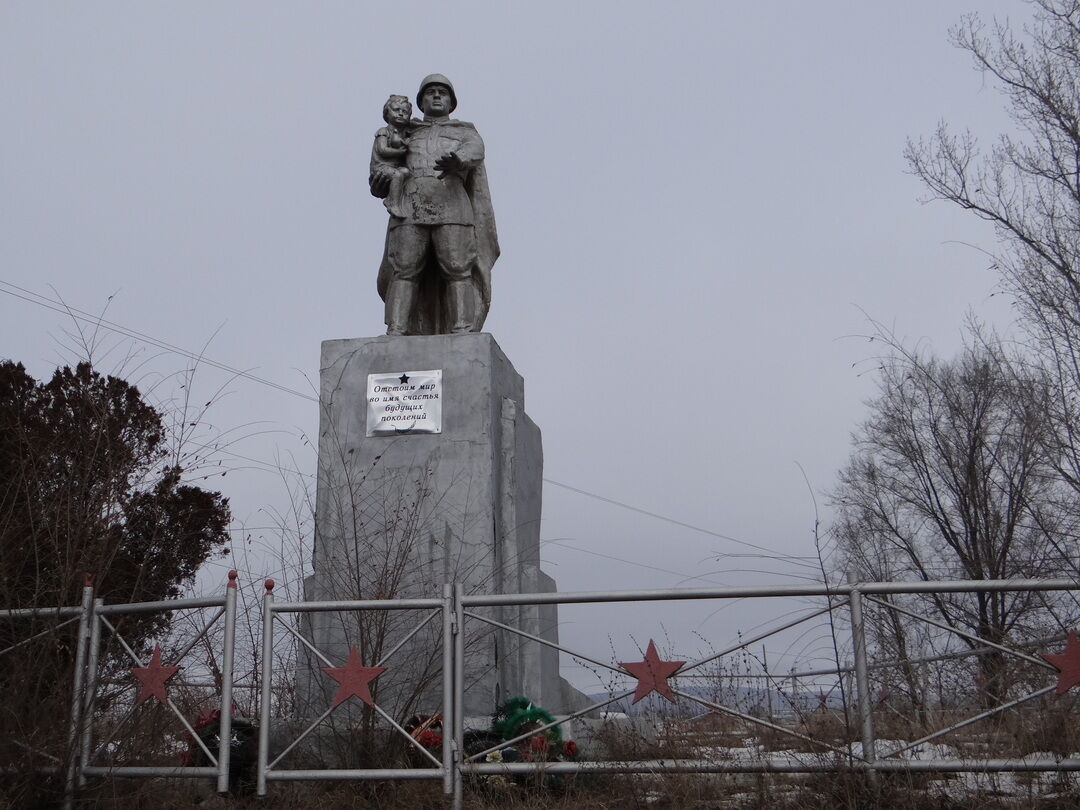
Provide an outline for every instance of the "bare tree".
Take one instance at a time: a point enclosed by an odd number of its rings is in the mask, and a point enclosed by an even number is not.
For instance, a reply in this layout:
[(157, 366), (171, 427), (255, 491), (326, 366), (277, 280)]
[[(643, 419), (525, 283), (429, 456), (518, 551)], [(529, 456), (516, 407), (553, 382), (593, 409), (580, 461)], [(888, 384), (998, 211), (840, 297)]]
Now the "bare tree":
[[(1060, 541), (1064, 518), (1060, 512), (1062, 488), (1046, 438), (1049, 426), (1040, 402), (1045, 385), (1042, 379), (1025, 377), (1009, 366), (999, 348), (985, 344), (968, 347), (951, 363), (902, 349), (882, 363), (878, 394), (869, 404), (870, 416), (854, 436), (855, 450), (831, 499), (837, 511), (834, 532), (848, 564), (869, 580), (1001, 579), (1058, 575), (1070, 562)], [(984, 640), (998, 644), (1044, 632), (1051, 621), (1049, 604), (1033, 593), (933, 594), (918, 598), (919, 610), (975, 637), (964, 642), (974, 650)], [(925, 629), (884, 611), (874, 628), (884, 654), (903, 662), (928, 641)], [(988, 699), (1002, 698), (1010, 685), (1003, 655), (992, 650), (979, 655), (980, 679)], [(911, 668), (899, 668), (917, 710), (925, 705), (924, 688)]]
[(967, 16), (950, 34), (955, 45), (970, 54), (976, 67), (990, 77), (1005, 97), (1016, 134), (1002, 134), (984, 155), (970, 131), (957, 136), (943, 122), (931, 138), (909, 142), (906, 155), (909, 165), (935, 198), (952, 202), (994, 225), (1000, 245), (995, 257), (1006, 290), (1013, 295), (1035, 352), (1053, 384), (1043, 402), (1055, 431), (1049, 436), (1056, 442), (1055, 467), (1074, 489), (1080, 489), (1080, 415), (1077, 396), (1080, 392), (1080, 3), (1075, 0), (1034, 0), (1034, 20), (1019, 34), (1006, 23), (985, 24), (978, 15)]

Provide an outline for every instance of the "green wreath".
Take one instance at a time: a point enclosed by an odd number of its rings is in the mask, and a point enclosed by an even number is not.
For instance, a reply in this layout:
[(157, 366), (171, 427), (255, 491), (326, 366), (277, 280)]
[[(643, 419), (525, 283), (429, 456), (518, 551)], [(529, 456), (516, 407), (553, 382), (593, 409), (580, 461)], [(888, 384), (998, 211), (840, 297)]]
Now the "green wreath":
[[(528, 732), (532, 728), (539, 728), (555, 721), (552, 714), (523, 697), (515, 697), (508, 700), (496, 713), (493, 719), (492, 728), (505, 742)], [(562, 752), (562, 735), (559, 726), (553, 726), (544, 730), (542, 738), (537, 737), (531, 748), (541, 748), (536, 753), (546, 760), (549, 751), (557, 756)], [(542, 739), (544, 743), (535, 742)]]

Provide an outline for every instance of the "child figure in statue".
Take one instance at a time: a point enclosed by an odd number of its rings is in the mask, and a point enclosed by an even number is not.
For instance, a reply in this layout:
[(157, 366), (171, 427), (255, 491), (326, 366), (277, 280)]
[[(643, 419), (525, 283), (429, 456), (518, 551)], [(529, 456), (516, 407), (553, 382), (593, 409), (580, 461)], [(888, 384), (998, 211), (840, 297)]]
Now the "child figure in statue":
[(371, 156), (370, 179), (373, 192), (385, 189), (384, 200), (384, 205), (392, 217), (403, 217), (407, 215), (402, 208), (404, 182), (409, 173), (404, 164), (411, 124), (412, 105), (408, 97), (401, 95), (391, 95), (383, 108), (383, 118), (387, 125), (376, 132)]

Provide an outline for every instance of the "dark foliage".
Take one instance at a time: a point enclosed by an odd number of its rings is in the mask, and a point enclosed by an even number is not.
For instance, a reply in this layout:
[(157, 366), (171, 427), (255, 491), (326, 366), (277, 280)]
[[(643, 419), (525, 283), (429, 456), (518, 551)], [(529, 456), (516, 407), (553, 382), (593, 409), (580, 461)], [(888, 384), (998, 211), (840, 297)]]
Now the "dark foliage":
[(37, 383), (20, 364), (0, 362), (0, 605), (11, 607), (44, 607), (78, 603), (83, 571), (94, 574), (97, 594), (109, 602), (155, 600), (177, 597), (201, 564), (227, 542), (228, 502), (221, 495), (181, 483), (182, 469), (169, 465), (162, 416), (143, 400), (137, 388), (115, 377), (101, 376), (85, 363), (57, 370), (48, 383)]
[[(144, 400), (138, 389), (123, 380), (98, 374), (86, 363), (58, 369), (47, 383), (36, 382), (19, 363), (0, 362), (0, 608), (37, 608), (45, 614), (31, 619), (0, 618), (0, 689), (7, 696), (0, 704), (0, 761), (27, 768), (65, 762), (75, 635), (73, 625), (48, 633), (58, 622), (47, 609), (80, 603), (85, 571), (94, 575), (96, 595), (109, 603), (162, 600), (179, 596), (203, 562), (225, 546), (230, 513), (225, 497), (182, 483), (182, 470), (171, 463), (162, 415)], [(119, 626), (126, 640), (139, 648), (166, 628), (162, 613), (128, 617)], [(24, 780), (17, 776), (5, 783), (1, 792), (23, 806), (48, 800), (48, 783), (34, 780), (28, 773)], [(128, 667), (128, 661), (106, 660), (106, 667)], [(11, 649), (7, 648), (40, 632), (43, 636)]]

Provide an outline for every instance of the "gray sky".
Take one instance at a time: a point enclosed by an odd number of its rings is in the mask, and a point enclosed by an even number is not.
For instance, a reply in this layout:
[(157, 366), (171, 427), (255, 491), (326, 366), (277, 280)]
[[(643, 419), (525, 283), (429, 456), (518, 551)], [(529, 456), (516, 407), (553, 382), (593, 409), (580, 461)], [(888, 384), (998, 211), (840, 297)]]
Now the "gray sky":
[[(0, 188), (0, 280), (96, 313), (125, 326), (273, 381), (309, 394), (317, 378), (320, 340), (381, 334), (383, 309), (374, 287), (387, 216), (365, 187), (370, 144), (388, 93), (413, 94), (422, 75), (443, 71), (458, 87), (458, 118), (474, 122), (483, 137), (502, 250), (493, 275), (493, 305), (487, 326), (526, 381), (527, 411), (544, 431), (545, 475), (553, 480), (789, 555), (812, 555), (813, 504), (800, 464), (821, 506), (874, 386), (867, 315), (948, 356), (958, 348), (966, 312), (1008, 331), (1012, 315), (978, 246), (993, 248), (991, 230), (943, 204), (925, 205), (901, 158), (906, 137), (930, 133), (941, 117), (989, 138), (1006, 125), (1001, 98), (947, 41), (946, 32), (968, 10), (1027, 19), (1025, 4), (1013, 2), (569, 2), (538, 3), (8, 2), (0, 6)], [(752, 550), (548, 485), (544, 491), (543, 560), (564, 590), (657, 587), (710, 583), (797, 582), (814, 570), (779, 560), (717, 557)], [(316, 432), (317, 405), (307, 399), (203, 366), (196, 376), (196, 399), (227, 393), (206, 414), (213, 429), (247, 436), (230, 450), (266, 463), (292, 458), (309, 475), (316, 461), (301, 436)], [(793, 604), (777, 607), (564, 610), (563, 639), (596, 652), (655, 634), (690, 650), (695, 630), (720, 643)], [(0, 297), (0, 356), (22, 360), (37, 377), (72, 359), (66, 317), (5, 294)], [(207, 481), (230, 495), (238, 525), (267, 526), (267, 513), (286, 509), (289, 476), (222, 454), (229, 476)], [(187, 366), (187, 359), (127, 341), (144, 385)], [(156, 389), (161, 396), (184, 394), (167, 380)], [(804, 640), (803, 662), (825, 648)], [(256, 530), (253, 549), (274, 535)]]

